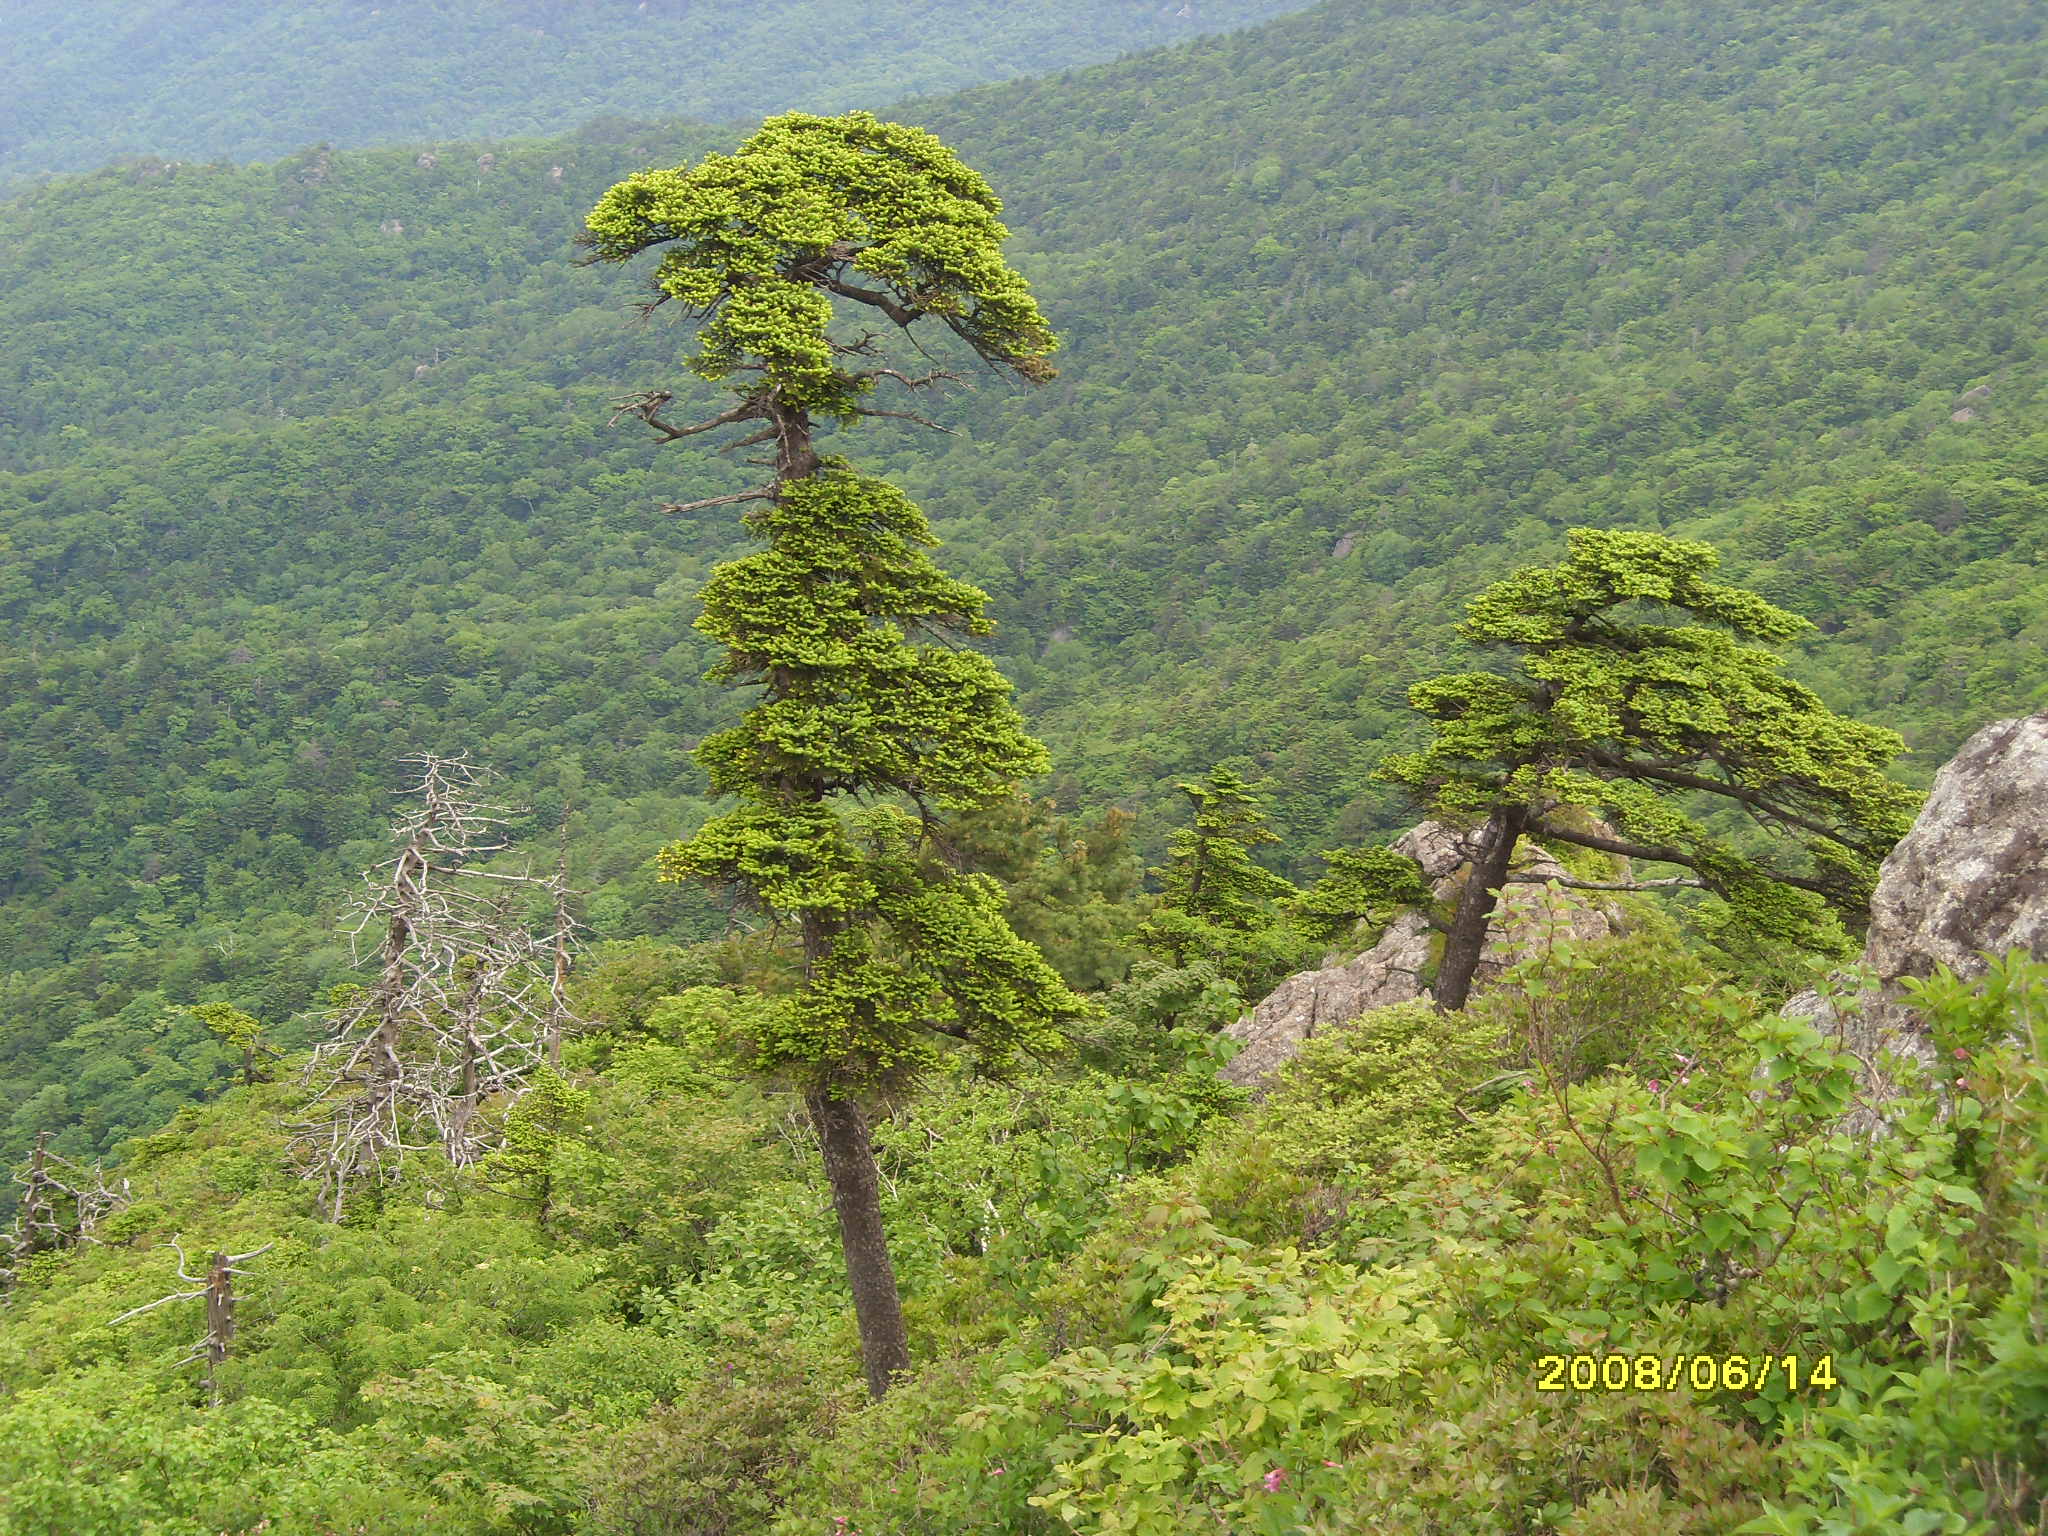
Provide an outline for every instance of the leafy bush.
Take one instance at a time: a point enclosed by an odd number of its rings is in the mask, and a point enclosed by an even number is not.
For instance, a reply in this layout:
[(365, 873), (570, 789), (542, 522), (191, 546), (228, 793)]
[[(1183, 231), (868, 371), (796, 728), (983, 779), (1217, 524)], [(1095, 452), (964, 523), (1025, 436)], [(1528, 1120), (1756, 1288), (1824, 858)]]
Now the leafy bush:
[(1334, 1513), (1343, 1453), (1397, 1421), (1391, 1404), (1442, 1340), (1429, 1308), (1429, 1274), (1391, 1269), (1366, 1272), (1289, 1248), (1263, 1254), (1196, 1254), (1155, 1303), (1163, 1317), (1136, 1342), (1064, 1353), (1045, 1366), (1003, 1378), (995, 1402), (962, 1417), (962, 1430), (985, 1438), (991, 1457), (1043, 1444), (1048, 1422), (1061, 1427), (1043, 1453), (1054, 1461), (1051, 1479), (1029, 1500), (1080, 1532), (1159, 1536), (1212, 1527), (1280, 1536), (1317, 1513)]
[(1580, 940), (1550, 936), (1505, 971), (1471, 1007), (1476, 1016), (1491, 1021), (1504, 1037), (1513, 1064), (1578, 1083), (1618, 1065), (1650, 1076), (1679, 1078), (1722, 1053), (1729, 1028), (1725, 1017), (1707, 998), (1715, 976), (1702, 962), (1684, 950), (1666, 928), (1633, 930), (1598, 939)]
[(688, 1394), (653, 1410), (643, 1421), (621, 1430), (605, 1449), (601, 1474), (593, 1480), (596, 1531), (612, 1536), (744, 1536), (762, 1531), (781, 1504), (780, 1482), (802, 1459), (811, 1440), (825, 1435), (862, 1394), (848, 1377), (783, 1330), (757, 1336), (737, 1329)]
[(1468, 1108), (1473, 1089), (1492, 1074), (1500, 1058), (1500, 1029), (1493, 1019), (1475, 1012), (1445, 1015), (1426, 999), (1371, 1010), (1306, 1041), (1298, 1055), (1282, 1069), (1249, 1126), (1272, 1143), (1283, 1163), (1304, 1175), (1367, 1190), (1380, 1183), (1386, 1166), (1395, 1159), (1460, 1158), (1468, 1151), (1476, 1122)]

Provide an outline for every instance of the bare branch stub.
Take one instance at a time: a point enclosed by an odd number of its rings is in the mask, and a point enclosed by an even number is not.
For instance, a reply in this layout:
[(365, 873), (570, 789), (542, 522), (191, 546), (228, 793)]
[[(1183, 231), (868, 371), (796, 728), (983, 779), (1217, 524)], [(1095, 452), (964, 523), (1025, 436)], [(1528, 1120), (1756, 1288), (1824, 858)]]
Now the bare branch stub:
[(209, 1399), (217, 1407), (220, 1401), (217, 1380), (218, 1369), (228, 1359), (235, 1331), (234, 1314), (237, 1300), (233, 1286), (234, 1277), (248, 1272), (238, 1266), (273, 1249), (273, 1242), (237, 1255), (218, 1249), (211, 1256), (204, 1274), (193, 1274), (179, 1237), (174, 1237), (165, 1244), (176, 1253), (178, 1280), (192, 1289), (175, 1291), (132, 1309), (109, 1321), (110, 1328), (174, 1302), (204, 1299), (205, 1305), (205, 1333), (175, 1364), (179, 1366), (203, 1361), (201, 1381)]
[(774, 487), (766, 487), (751, 491), (710, 498), (688, 503), (664, 503), (658, 509), (665, 513), (684, 513), (724, 505), (760, 500), (774, 500), (775, 494)]

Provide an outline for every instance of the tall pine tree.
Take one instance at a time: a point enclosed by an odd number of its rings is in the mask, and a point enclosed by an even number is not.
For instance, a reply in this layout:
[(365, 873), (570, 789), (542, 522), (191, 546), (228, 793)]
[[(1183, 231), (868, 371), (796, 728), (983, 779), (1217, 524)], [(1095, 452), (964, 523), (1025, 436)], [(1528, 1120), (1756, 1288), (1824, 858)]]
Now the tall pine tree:
[(950, 375), (889, 367), (874, 334), (833, 336), (833, 298), (849, 301), (903, 329), (935, 317), (987, 363), (1034, 382), (1050, 378), (1055, 339), (1021, 278), (1001, 258), (1000, 204), (986, 183), (931, 134), (854, 112), (834, 119), (794, 113), (771, 119), (733, 155), (711, 155), (696, 167), (642, 172), (610, 188), (586, 221), (592, 260), (621, 261), (662, 245), (655, 304), (677, 301), (701, 324), (692, 371), (731, 387), (733, 406), (689, 427), (664, 420), (667, 393), (644, 394), (624, 407), (673, 441), (724, 426), (751, 426), (739, 444), (772, 444), (774, 478), (763, 487), (694, 504), (757, 502), (745, 522), (768, 546), (711, 574), (697, 627), (726, 648), (712, 676), (762, 691), (739, 725), (705, 739), (696, 755), (731, 808), (660, 854), (664, 879), (721, 882), (801, 935), (802, 981), (757, 1036), (761, 1063), (799, 1083), (821, 1143), (855, 1304), (870, 1392), (879, 1397), (910, 1360), (861, 1097), (960, 1047), (990, 1066), (1061, 1044), (1060, 1024), (1085, 1006), (1003, 919), (1000, 887), (941, 859), (932, 836), (947, 815), (991, 806), (1048, 766), (992, 661), (957, 641), (990, 634), (986, 593), (939, 570), (925, 517), (901, 491), (818, 451), (817, 425), (894, 414), (869, 404), (880, 380), (921, 388)]

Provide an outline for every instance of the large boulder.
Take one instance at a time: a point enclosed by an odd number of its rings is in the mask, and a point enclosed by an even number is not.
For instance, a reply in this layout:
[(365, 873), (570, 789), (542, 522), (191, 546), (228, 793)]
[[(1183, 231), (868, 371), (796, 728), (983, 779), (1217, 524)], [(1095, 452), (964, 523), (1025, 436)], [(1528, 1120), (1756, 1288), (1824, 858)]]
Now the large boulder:
[(1879, 985), (1858, 995), (1861, 1009), (1837, 1009), (1813, 991), (1788, 1000), (1782, 1012), (1811, 1019), (1840, 1036), (1846, 1048), (1864, 1059), (1873, 1085), (1882, 1086), (1874, 1065), (1881, 1049), (1927, 1061), (1933, 1056), (1923, 1018), (1901, 1000), (1900, 980), (1930, 976), (1939, 964), (1967, 978), (1984, 970), (1984, 956), (2018, 948), (2048, 959), (2048, 713), (1995, 722), (1973, 735), (1938, 775), (1915, 824), (1884, 861), (1871, 904), (1871, 921), (1862, 960), (1875, 974)]
[[(1410, 1001), (1426, 994), (1426, 979), (1441, 942), (1419, 912), (1397, 914), (1371, 949), (1351, 961), (1293, 975), (1224, 1032), (1244, 1043), (1223, 1075), (1246, 1086), (1260, 1084), (1297, 1053), (1306, 1039), (1374, 1008)], [(1509, 965), (1552, 933), (1584, 940), (1619, 932), (1624, 919), (1615, 905), (1543, 882), (1570, 878), (1553, 856), (1525, 839), (1519, 843), (1510, 866), (1510, 883), (1490, 922), (1487, 947), (1474, 977), (1475, 992), (1490, 984)], [(1438, 821), (1423, 821), (1389, 846), (1417, 860), (1440, 901), (1453, 896), (1469, 873), (1474, 832), (1462, 832)]]

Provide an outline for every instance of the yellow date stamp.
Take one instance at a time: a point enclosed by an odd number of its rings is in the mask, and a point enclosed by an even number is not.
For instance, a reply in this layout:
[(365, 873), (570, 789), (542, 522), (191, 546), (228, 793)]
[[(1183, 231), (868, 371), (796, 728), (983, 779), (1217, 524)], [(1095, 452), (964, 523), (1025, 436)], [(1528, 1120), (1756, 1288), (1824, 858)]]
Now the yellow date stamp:
[(1697, 1394), (1764, 1391), (1774, 1379), (1782, 1382), (1786, 1392), (1833, 1392), (1837, 1384), (1832, 1353), (1812, 1357), (1757, 1352), (1752, 1354), (1550, 1354), (1537, 1357), (1538, 1392), (1671, 1392), (1686, 1390)]

